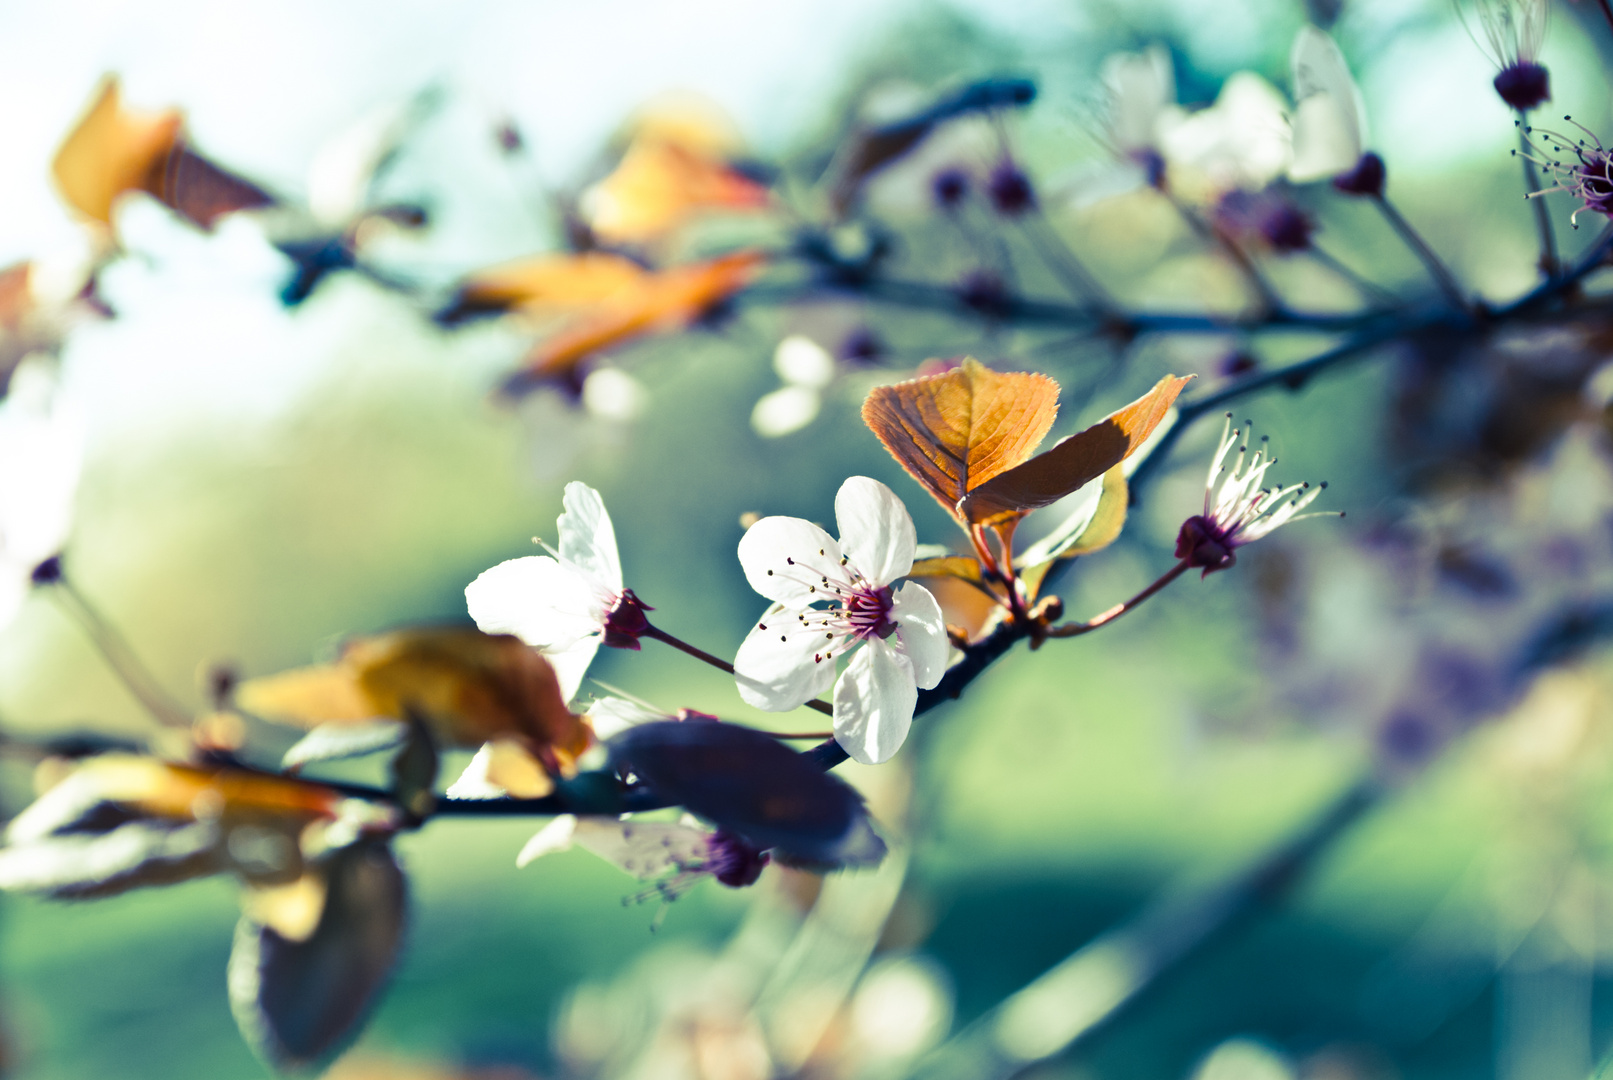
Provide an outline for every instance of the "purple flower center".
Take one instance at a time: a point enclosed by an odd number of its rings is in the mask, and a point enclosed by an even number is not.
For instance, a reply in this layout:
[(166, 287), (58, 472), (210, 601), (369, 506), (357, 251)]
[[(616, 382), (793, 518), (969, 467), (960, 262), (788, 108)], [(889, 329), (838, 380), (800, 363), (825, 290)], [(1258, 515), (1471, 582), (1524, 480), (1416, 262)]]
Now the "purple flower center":
[(1177, 558), (1187, 561), (1189, 565), (1203, 569), (1202, 577), (1209, 573), (1231, 567), (1236, 559), (1234, 552), (1237, 545), (1232, 530), (1225, 528), (1217, 522), (1213, 516), (1195, 515), (1185, 521), (1179, 533), (1175, 554)]
[(1374, 152), (1366, 152), (1352, 169), (1334, 178), (1333, 186), (1343, 193), (1361, 196), (1375, 197), (1382, 194), (1386, 179), (1386, 167), (1382, 158)]
[(733, 889), (753, 885), (770, 861), (770, 854), (758, 849), (736, 834), (720, 828), (707, 839), (707, 861), (703, 868), (711, 873), (718, 882)]
[(816, 573), (792, 557), (785, 557), (785, 567), (778, 576), (806, 586), (808, 594), (822, 599), (812, 601), (813, 605), (793, 613), (780, 613), (770, 630), (768, 623), (759, 623), (759, 630), (779, 633), (781, 642), (788, 641), (792, 634), (808, 634), (822, 641), (820, 649), (814, 651), (814, 661), (820, 663), (830, 660), (858, 642), (890, 636), (897, 629), (893, 618), (894, 595), (891, 586), (874, 585), (850, 562), (849, 557), (842, 556), (837, 567), (829, 574)]

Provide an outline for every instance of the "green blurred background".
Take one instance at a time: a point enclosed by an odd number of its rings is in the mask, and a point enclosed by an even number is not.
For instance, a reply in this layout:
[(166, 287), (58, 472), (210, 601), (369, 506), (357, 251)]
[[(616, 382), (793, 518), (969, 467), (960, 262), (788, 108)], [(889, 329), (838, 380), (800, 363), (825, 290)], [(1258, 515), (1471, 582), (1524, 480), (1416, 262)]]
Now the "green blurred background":
[[(119, 318), (69, 339), (63, 372), (91, 408), (93, 435), (68, 565), (172, 691), (200, 706), (199, 674), (218, 661), (261, 675), (325, 656), (344, 635), (464, 616), (463, 585), (552, 532), (562, 483), (580, 478), (601, 490), (615, 520), (628, 581), (671, 633), (730, 655), (760, 609), (733, 556), (743, 512), (831, 519), (833, 492), (852, 473), (880, 477), (906, 498), (925, 541), (953, 542), (945, 516), (887, 458), (855, 413), (875, 374), (842, 377), (818, 420), (800, 433), (763, 441), (748, 424), (754, 402), (778, 383), (767, 362), (782, 335), (815, 325), (810, 314), (750, 305), (727, 327), (636, 348), (621, 361), (649, 391), (644, 415), (624, 423), (577, 414), (550, 396), (498, 407), (487, 393), (527, 343), (505, 326), (440, 331), (417, 304), (347, 275), (289, 312), (276, 301), (277, 255), (237, 229), (203, 238), (146, 204), (125, 211), (126, 257), (104, 281)], [(450, 95), (396, 181), (434, 201), (434, 226), (395, 259), (450, 279), (461, 271), (555, 243), (546, 222), (528, 211), (543, 186), (573, 184), (625, 113), (656, 91), (693, 86), (727, 107), (763, 157), (821, 152), (861, 89), (897, 78), (928, 88), (999, 71), (1035, 75), (1043, 95), (1013, 131), (1038, 177), (1068, 174), (1094, 159), (1095, 70), (1107, 52), (1162, 40), (1175, 50), (1182, 100), (1205, 101), (1240, 67), (1286, 85), (1287, 48), (1306, 11), (1285, 1), (1076, 3), (679, 5), (378, 5), (63, 4), (0, 11), (0, 132), (8, 139), (0, 254), (20, 257), (72, 241), (44, 178), (49, 152), (103, 70), (120, 70), (129, 99), (184, 106), (196, 141), (220, 161), (291, 189), (317, 141), (367, 108), (436, 83)], [(1310, 521), (1241, 556), (1239, 571), (1181, 585), (1105, 633), (1004, 659), (955, 704), (928, 716), (909, 751), (923, 815), (901, 912), (912, 945), (942, 965), (957, 996), (954, 1031), (1155, 895), (1229, 874), (1310, 819), (1368, 766), (1368, 732), (1274, 707), (1257, 629), (1261, 572), (1400, 497), (1407, 474), (1382, 429), (1388, 371), (1377, 361), (1245, 406), (1281, 450), (1283, 479), (1327, 477), (1346, 522)], [(1529, 884), (1552, 876), (1566, 835), (1590, 863), (1607, 840), (1608, 798), (1593, 777), (1571, 791), (1560, 773), (1520, 774), (1495, 733), (1482, 731), (1364, 818), (1281, 908), (1263, 912), (1188, 962), (1045, 1076), (1185, 1078), (1223, 1041), (1244, 1036), (1272, 1049), (1234, 1076), (1553, 1078), (1586, 1075), (1609, 1033), (1602, 937), (1572, 948), (1546, 932)], [(647, 950), (723, 944), (758, 895), (701, 885), (650, 931), (655, 905), (622, 905), (632, 883), (584, 852), (515, 870), (513, 857), (536, 822), (438, 822), (399, 845), (413, 882), (413, 923), (401, 969), (355, 1053), (553, 1069), (551, 1022), (574, 985), (617, 977)], [(223, 991), (235, 885), (213, 880), (89, 904), (0, 904), (0, 1011), (19, 1078), (228, 1078), (265, 1075), (236, 1034)], [(1444, 2), (1349, 2), (1335, 32), (1356, 69), (1397, 202), (1469, 282), (1498, 298), (1528, 287), (1532, 243), (1504, 109), (1489, 93), (1490, 70)], [(141, 716), (68, 620), (40, 596), (0, 639), (0, 717), (16, 732), (143, 731)], [(1078, 568), (1064, 595), (1078, 617), (1128, 596), (1170, 565), (1175, 526), (1196, 510), (1213, 430), (1185, 438), (1116, 547)], [(968, 350), (1081, 385), (1103, 357), (907, 314), (867, 318), (911, 359)], [(753, 720), (724, 678), (652, 644), (601, 656), (592, 674), (658, 703)], [(1228, 339), (1140, 344), (1120, 377), (1065, 400), (1061, 434), (1127, 400), (1167, 370), (1210, 372)], [(1596, 27), (1564, 4), (1548, 45), (1556, 101), (1595, 128), (1609, 107)], [(1170, 293), (1137, 266), (1152, 234), (1146, 211), (1127, 206), (1068, 212), (1099, 273)], [(1330, 251), (1397, 288), (1422, 288), (1416, 267), (1374, 218), (1316, 199)], [(514, 170), (471, 144), (508, 115), (531, 143), (531, 165)], [(1342, 303), (1332, 282), (1296, 268), (1286, 282), (1319, 305)], [(1587, 900), (1595, 924), (1610, 882), (1593, 873)], [(27, 773), (11, 769), (9, 806), (27, 800)], [(1297, 337), (1267, 357), (1303, 356), (1316, 341)]]

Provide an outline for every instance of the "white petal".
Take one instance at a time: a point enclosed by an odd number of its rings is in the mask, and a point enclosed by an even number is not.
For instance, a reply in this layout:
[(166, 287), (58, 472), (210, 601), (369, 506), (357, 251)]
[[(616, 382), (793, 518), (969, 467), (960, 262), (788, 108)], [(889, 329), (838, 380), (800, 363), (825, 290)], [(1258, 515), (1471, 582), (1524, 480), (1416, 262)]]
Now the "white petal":
[(573, 481), (566, 485), (563, 499), (564, 511), (557, 521), (559, 536), (559, 553), (563, 559), (571, 562), (599, 583), (617, 594), (624, 588), (624, 581), (613, 526), (598, 492), (584, 483)]
[(595, 700), (584, 713), (597, 738), (603, 740), (641, 723), (666, 720), (670, 717), (632, 701), (618, 697), (610, 696)]
[(700, 865), (707, 860), (709, 830), (679, 823), (620, 820), (608, 817), (585, 816), (577, 819), (574, 842), (632, 875), (644, 880), (654, 879), (666, 873)]
[(854, 760), (866, 764), (876, 764), (888, 760), (899, 748), (907, 736), (917, 699), (917, 690), (911, 661), (883, 640), (874, 639), (867, 642), (854, 656), (834, 690), (834, 727), (836, 740)]
[(1169, 53), (1157, 43), (1142, 53), (1120, 53), (1109, 56), (1102, 65), (1100, 76), (1109, 93), (1111, 106), (1109, 134), (1120, 151), (1152, 148), (1158, 119), (1166, 107), (1175, 103), (1176, 91)]
[(799, 610), (822, 598), (822, 578), (827, 576), (842, 577), (840, 545), (821, 528), (801, 518), (775, 516), (762, 519), (745, 532), (739, 543), (738, 556), (750, 586), (768, 599)]
[(547, 648), (540, 650), (551, 665), (555, 673), (562, 698), (569, 703), (577, 694), (593, 659), (601, 645), (601, 638), (596, 635), (581, 638), (562, 648)]
[(765, 395), (757, 401), (751, 416), (751, 424), (756, 433), (766, 438), (776, 438), (795, 432), (810, 424), (820, 411), (821, 399), (817, 389), (799, 386), (786, 386)]
[(815, 655), (821, 656), (825, 647), (837, 644), (821, 634), (804, 631), (792, 611), (773, 606), (742, 643), (734, 662), (738, 690), (743, 700), (754, 707), (769, 711), (786, 711), (796, 708), (827, 690), (833, 681), (835, 667), (833, 659), (814, 660)]
[(571, 849), (579, 818), (573, 815), (565, 814), (556, 817), (525, 844), (517, 856), (516, 864), (519, 869), (542, 856)]
[(875, 584), (883, 586), (908, 573), (912, 566), (916, 544), (916, 533), (911, 517), (900, 499), (884, 484), (866, 477), (850, 477), (844, 483), (836, 496), (836, 517), (841, 536), (841, 545), (854, 567)]
[(802, 335), (792, 335), (781, 340), (775, 352), (773, 366), (780, 378), (792, 385), (810, 389), (821, 390), (832, 382), (835, 372), (835, 361), (826, 349), (815, 341)]
[(601, 367), (586, 375), (582, 389), (582, 404), (590, 415), (609, 421), (624, 422), (633, 420), (642, 415), (648, 403), (648, 396), (642, 384), (631, 375), (617, 368)]
[(945, 672), (950, 653), (950, 645), (946, 634), (943, 614), (934, 596), (924, 586), (908, 581), (895, 594), (893, 600), (893, 617), (897, 625), (896, 637), (912, 665), (917, 688), (928, 689), (937, 685)]
[(576, 571), (547, 556), (530, 556), (506, 561), (484, 572), (465, 589), (469, 614), (484, 633), (513, 633), (535, 647), (562, 649), (601, 628), (593, 593)]
[[(492, 783), (487, 778), (492, 759), (493, 747), (491, 743), (483, 743), (458, 779), (446, 790), (446, 798), (459, 800), (504, 798), (508, 793), (503, 787)], [(518, 857), (518, 866), (524, 864)]]
[(1354, 167), (1363, 153), (1365, 140), (1364, 113), (1359, 93), (1343, 55), (1330, 35), (1309, 25), (1300, 30), (1290, 54), (1296, 107), (1292, 126), (1293, 158), (1289, 171), (1291, 179), (1302, 182), (1333, 176)]

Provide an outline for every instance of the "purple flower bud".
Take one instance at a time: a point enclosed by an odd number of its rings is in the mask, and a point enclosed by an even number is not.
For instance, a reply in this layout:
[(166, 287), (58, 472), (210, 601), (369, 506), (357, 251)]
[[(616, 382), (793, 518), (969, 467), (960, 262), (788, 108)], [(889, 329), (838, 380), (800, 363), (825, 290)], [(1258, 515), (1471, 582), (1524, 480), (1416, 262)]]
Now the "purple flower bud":
[(62, 579), (62, 567), (60, 555), (55, 555), (46, 559), (35, 566), (30, 575), (32, 584), (42, 586), (56, 583)]
[(1004, 160), (993, 169), (987, 183), (987, 193), (995, 209), (1004, 216), (1017, 217), (1035, 206), (1035, 191), (1027, 175), (1010, 161)]
[(981, 270), (969, 273), (959, 285), (957, 295), (961, 303), (975, 312), (990, 318), (1001, 318), (1007, 316), (1010, 307), (1006, 288), (1001, 278), (991, 271)]
[(931, 179), (932, 193), (938, 205), (949, 211), (959, 206), (968, 195), (971, 185), (968, 173), (960, 167), (952, 166), (938, 170)]
[[(873, 829), (860, 795), (843, 781), (818, 769), (809, 759), (786, 748), (768, 734), (728, 723), (663, 721), (635, 725), (605, 743), (613, 769), (633, 774), (660, 796), (685, 808), (761, 851), (772, 850), (782, 861), (817, 866), (874, 864), (884, 856), (885, 846)], [(733, 874), (743, 877), (744, 867), (735, 867)]]
[(1535, 109), (1550, 99), (1549, 74), (1547, 69), (1539, 63), (1522, 59), (1505, 67), (1495, 77), (1493, 84), (1499, 96), (1510, 106), (1517, 110), (1525, 112)]
[(1334, 187), (1342, 193), (1360, 196), (1376, 197), (1382, 195), (1386, 180), (1386, 167), (1382, 157), (1370, 151), (1364, 154), (1352, 169), (1335, 177), (1332, 182)]
[(1203, 515), (1195, 515), (1185, 521), (1179, 532), (1175, 554), (1177, 558), (1188, 562), (1190, 566), (1203, 568), (1202, 578), (1213, 572), (1231, 567), (1236, 561), (1233, 542), (1213, 520)]
[(642, 603), (630, 589), (624, 589), (620, 597), (607, 615), (602, 634), (602, 644), (616, 648), (637, 650), (641, 648), (638, 639), (652, 627), (644, 613), (655, 609)]
[(734, 833), (719, 828), (708, 841), (708, 862), (705, 868), (723, 885), (733, 888), (747, 887), (755, 883), (771, 860), (767, 853), (756, 848)]
[(1304, 250), (1309, 247), (1315, 224), (1309, 216), (1282, 194), (1270, 189), (1257, 192), (1235, 189), (1222, 196), (1214, 211), (1215, 224), (1229, 237), (1239, 240), (1258, 240), (1275, 251), (1286, 254)]

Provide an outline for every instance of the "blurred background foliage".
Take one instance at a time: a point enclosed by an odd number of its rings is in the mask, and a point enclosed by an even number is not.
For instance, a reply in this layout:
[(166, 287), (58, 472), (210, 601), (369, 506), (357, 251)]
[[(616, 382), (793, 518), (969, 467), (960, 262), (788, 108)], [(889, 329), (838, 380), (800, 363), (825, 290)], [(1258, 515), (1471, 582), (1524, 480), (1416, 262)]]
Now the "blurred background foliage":
[[(614, 517), (629, 582), (670, 632), (730, 655), (758, 610), (733, 556), (744, 512), (830, 519), (833, 493), (848, 474), (874, 475), (904, 496), (926, 541), (952, 541), (950, 527), (860, 424), (856, 406), (887, 369), (843, 373), (812, 425), (774, 440), (751, 430), (752, 407), (779, 382), (768, 361), (786, 333), (833, 341), (869, 324), (900, 367), (962, 353), (1054, 374), (1067, 388), (1060, 434), (1130, 399), (1168, 370), (1215, 376), (1235, 337), (1146, 338), (1118, 359), (1105, 344), (854, 304), (742, 304), (729, 323), (632, 347), (619, 361), (645, 388), (640, 414), (593, 416), (544, 391), (512, 405), (488, 397), (529, 341), (504, 323), (445, 331), (419, 299), (338, 274), (295, 309), (277, 298), (290, 265), (242, 221), (203, 235), (147, 200), (130, 200), (117, 218), (125, 251), (100, 282), (117, 319), (78, 327), (63, 346), (63, 379), (90, 411), (92, 438), (68, 556), (75, 575), (174, 693), (199, 708), (211, 664), (262, 675), (327, 655), (345, 635), (464, 616), (464, 584), (551, 530), (566, 479), (600, 488)], [(73, 249), (77, 234), (48, 184), (48, 158), (104, 71), (119, 71), (129, 101), (178, 104), (208, 155), (278, 190), (295, 191), (318, 144), (372, 109), (434, 87), (441, 101), (406, 143), (388, 191), (430, 207), (428, 228), (381, 241), (376, 262), (442, 290), (466, 271), (561, 243), (544, 192), (582, 186), (623, 117), (664, 89), (694, 88), (731, 113), (756, 157), (812, 172), (866, 98), (1011, 72), (1035, 78), (1040, 100), (1005, 122), (1060, 226), (1118, 295), (1164, 309), (1223, 307), (1239, 283), (1217, 258), (1182, 251), (1182, 223), (1140, 194), (1090, 205), (1060, 198), (1100, 159), (1098, 66), (1111, 51), (1166, 43), (1184, 103), (1208, 103), (1233, 71), (1251, 69), (1285, 87), (1289, 44), (1310, 15), (1294, 0), (975, 3), (219, 5), (83, 2), (0, 12), (1, 262)], [(1282, 480), (1326, 477), (1348, 518), (1289, 529), (1202, 584), (1193, 579), (1103, 634), (1005, 658), (957, 703), (920, 721), (901, 767), (844, 770), (883, 806), (913, 784), (911, 865), (859, 994), (872, 1021), (843, 1015), (826, 1038), (843, 1048), (897, 1016), (891, 1060), (957, 1030), (1150, 900), (1222, 878), (1303, 827), (1383, 755), (1376, 717), (1281, 639), (1284, 627), (1321, 643), (1395, 638), (1362, 593), (1352, 545), (1421, 504), (1429, 515), (1472, 495), (1471, 478), (1437, 480), (1392, 411), (1407, 361), (1390, 355), (1242, 405), (1279, 448)], [(1609, 667), (1595, 657), (1546, 676), (1505, 721), (1457, 741), (1340, 836), (1282, 905), (1261, 907), (1038, 1075), (1113, 1078), (1584, 1077), (1613, 1034), (1607, 991)], [(413, 884), (413, 920), (400, 971), (359, 1045), (332, 1076), (584, 1076), (653, 1009), (638, 999), (695, 1000), (744, 942), (776, 942), (808, 885), (774, 871), (751, 891), (696, 888), (650, 933), (655, 904), (623, 906), (624, 878), (583, 853), (513, 868), (529, 822), (440, 821), (399, 845)], [(263, 1076), (237, 1034), (222, 989), (234, 887), (217, 879), (82, 905), (7, 898), (0, 910), (0, 1002), (10, 1071), (22, 1078)], [(1350, 0), (1333, 29), (1361, 84), (1394, 199), (1467, 284), (1499, 302), (1534, 284), (1534, 231), (1521, 195), (1510, 114), (1488, 89), (1493, 71), (1442, 0)], [(38, 596), (0, 639), (0, 715), (11, 732), (144, 731), (144, 720), (71, 623)], [(1194, 429), (1144, 494), (1120, 545), (1080, 567), (1064, 594), (1073, 615), (1097, 613), (1167, 568), (1178, 524), (1197, 509), (1214, 431)], [(592, 674), (661, 704), (754, 721), (725, 679), (654, 645), (601, 656)], [(1546, 45), (1556, 106), (1605, 131), (1610, 38), (1589, 4), (1563, 4)], [(1425, 291), (1420, 268), (1366, 207), (1307, 189), (1321, 244), (1392, 291)], [(897, 264), (957, 279), (970, 263), (922, 198), (935, 158), (887, 178), (870, 203), (904, 232)], [(1325, 271), (1297, 260), (1270, 269), (1301, 307), (1346, 308), (1352, 295)], [(744, 1020), (710, 1035), (693, 1075), (748, 1076)], [(1596, 442), (1583, 432), (1519, 469), (1546, 475)], [(1262, 363), (1303, 358), (1316, 336), (1263, 336)], [(1572, 484), (1586, 505), (1606, 506), (1608, 480), (1591, 465)], [(845, 1051), (846, 1075), (880, 1075), (880, 1054)], [(6, 771), (8, 807), (30, 798), (26, 769)], [(681, 1075), (669, 1050), (633, 1075)], [(493, 134), (508, 122), (526, 148), (501, 154)], [(1426, 621), (1473, 618), (1432, 598)], [(1368, 662), (1333, 678), (1371, 681), (1382, 671)], [(1028, 269), (1025, 292), (1058, 290)]]

